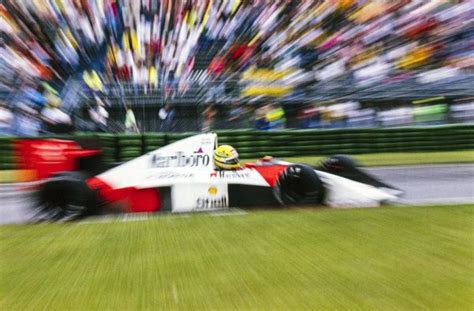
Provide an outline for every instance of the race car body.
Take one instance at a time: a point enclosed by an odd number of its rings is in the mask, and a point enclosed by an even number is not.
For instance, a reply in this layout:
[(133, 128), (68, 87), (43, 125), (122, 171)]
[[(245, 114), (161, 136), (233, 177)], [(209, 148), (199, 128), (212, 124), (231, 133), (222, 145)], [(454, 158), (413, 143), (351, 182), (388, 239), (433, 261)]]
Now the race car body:
[[(75, 212), (84, 215), (97, 211), (97, 207), (84, 206), (84, 200), (76, 202), (76, 197), (90, 196), (94, 193), (95, 198), (87, 201), (89, 205), (102, 204), (120, 206), (120, 211), (131, 212), (153, 212), (162, 211), (181, 212), (204, 211), (224, 209), (231, 207), (248, 207), (308, 204), (334, 207), (355, 206), (377, 206), (382, 203), (396, 200), (398, 194), (395, 188), (389, 186), (360, 171), (345, 157), (334, 157), (327, 161), (325, 167), (318, 169), (304, 165), (269, 159), (265, 159), (250, 163), (238, 170), (219, 170), (214, 166), (213, 151), (218, 145), (218, 136), (212, 132), (189, 137), (158, 149), (90, 178), (85, 181), (88, 189), (93, 190), (69, 195), (69, 202), (62, 201), (63, 206), (59, 210), (71, 211), (62, 214), (76, 217)], [(76, 191), (71, 178), (79, 183), (79, 178), (61, 174), (46, 183), (45, 189), (50, 184), (49, 191), (43, 191), (41, 203), (50, 209), (58, 203), (50, 203), (49, 196), (60, 196), (67, 192)], [(66, 189), (61, 185), (68, 183), (70, 187)], [(343, 176), (352, 171), (352, 176)]]

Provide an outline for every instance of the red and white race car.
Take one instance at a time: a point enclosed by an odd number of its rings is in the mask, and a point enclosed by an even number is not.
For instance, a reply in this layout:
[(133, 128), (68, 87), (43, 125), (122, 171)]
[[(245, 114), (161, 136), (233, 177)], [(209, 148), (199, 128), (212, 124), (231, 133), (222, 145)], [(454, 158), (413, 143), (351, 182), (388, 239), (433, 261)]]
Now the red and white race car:
[(383, 203), (395, 201), (400, 191), (376, 179), (359, 169), (350, 158), (343, 156), (333, 156), (322, 162), (320, 167), (316, 168), (303, 164), (295, 164), (277, 160), (267, 157), (253, 163), (248, 163), (240, 170), (217, 170), (213, 162), (213, 151), (218, 145), (218, 136), (212, 132), (189, 137), (158, 149), (92, 177), (86, 175), (79, 171), (71, 171), (59, 173), (47, 179), (40, 188), (37, 210), (43, 219), (56, 220), (70, 220), (112, 211), (129, 212), (186, 212), (220, 210), (232, 207), (252, 207), (288, 205), (322, 205), (333, 207), (362, 206), (377, 206)]

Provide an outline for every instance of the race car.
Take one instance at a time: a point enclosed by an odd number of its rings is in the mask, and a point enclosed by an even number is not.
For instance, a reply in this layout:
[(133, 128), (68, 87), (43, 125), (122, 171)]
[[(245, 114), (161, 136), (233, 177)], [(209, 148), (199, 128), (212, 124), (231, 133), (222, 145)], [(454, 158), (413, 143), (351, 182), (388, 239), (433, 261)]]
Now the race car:
[(322, 162), (318, 168), (303, 164), (291, 163), (268, 157), (244, 165), (238, 169), (224, 170), (216, 166), (213, 160), (214, 152), (218, 146), (218, 135), (212, 132), (189, 137), (160, 148), (94, 176), (88, 176), (80, 171), (69, 171), (58, 173), (45, 180), (39, 191), (37, 210), (42, 219), (55, 220), (71, 220), (104, 213), (115, 212), (137, 213), (142, 212), (186, 212), (222, 210), (232, 207), (242, 208), (299, 205), (308, 205), (338, 207), (358, 206), (363, 207), (378, 206), (384, 203), (396, 201), (401, 192), (397, 189), (371, 176), (359, 168), (348, 156), (333, 156)]

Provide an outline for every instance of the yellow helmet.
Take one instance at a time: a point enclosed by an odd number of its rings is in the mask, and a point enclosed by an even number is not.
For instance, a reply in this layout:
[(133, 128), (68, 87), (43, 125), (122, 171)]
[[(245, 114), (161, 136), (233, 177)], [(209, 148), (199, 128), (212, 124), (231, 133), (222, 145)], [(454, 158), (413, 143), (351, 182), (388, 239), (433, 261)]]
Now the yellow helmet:
[(228, 145), (222, 145), (215, 149), (214, 154), (214, 162), (216, 166), (222, 169), (229, 170), (233, 170), (241, 168), (241, 166), (238, 158), (238, 154), (236, 150), (232, 146)]

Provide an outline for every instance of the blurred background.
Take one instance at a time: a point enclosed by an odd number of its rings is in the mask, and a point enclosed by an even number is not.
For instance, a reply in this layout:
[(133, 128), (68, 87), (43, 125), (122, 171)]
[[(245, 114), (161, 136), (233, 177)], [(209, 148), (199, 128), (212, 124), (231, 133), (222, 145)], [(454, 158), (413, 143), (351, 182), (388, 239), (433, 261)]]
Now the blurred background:
[(474, 5), (471, 1), (393, 1), (333, 0), (329, 1), (191, 0), (2, 0), (0, 7), (0, 135), (31, 136), (73, 132), (209, 131), (215, 129), (252, 128), (263, 130), (303, 128), (381, 127), (474, 122)]

